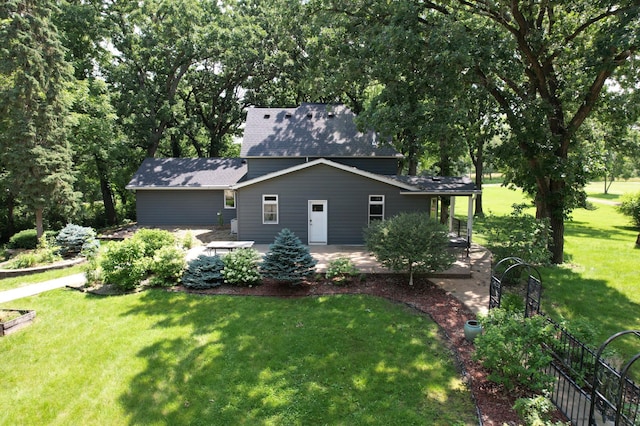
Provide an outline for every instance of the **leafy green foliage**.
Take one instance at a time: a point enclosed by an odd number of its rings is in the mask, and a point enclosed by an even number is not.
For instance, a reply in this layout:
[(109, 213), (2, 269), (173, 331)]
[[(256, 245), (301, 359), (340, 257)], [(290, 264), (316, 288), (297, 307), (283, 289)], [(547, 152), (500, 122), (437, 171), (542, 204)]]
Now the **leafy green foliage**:
[(549, 264), (551, 256), (548, 246), (550, 235), (549, 219), (538, 220), (534, 217), (524, 212), (526, 205), (522, 204), (518, 205), (514, 204), (512, 212), (508, 215), (489, 215), (477, 221), (477, 232), (485, 236), (487, 246), (493, 254), (495, 258), (500, 259), (513, 256), (518, 257), (531, 264)]
[(191, 232), (192, 231), (187, 231), (183, 236), (181, 240), (181, 245), (184, 249), (188, 250), (192, 248), (193, 246), (193, 236)]
[(476, 349), (474, 359), (481, 362), (484, 367), (489, 371), (489, 380), (504, 386), (507, 391), (532, 391), (537, 392), (548, 389), (554, 378), (543, 372), (551, 360), (551, 355), (542, 347), (551, 340), (552, 327), (543, 316), (537, 316), (525, 318), (522, 313), (514, 313), (496, 307), (481, 321), (485, 331), (482, 335), (477, 336), (474, 342)]
[(141, 239), (131, 238), (120, 242), (113, 244), (108, 247), (101, 260), (100, 265), (102, 269), (102, 275), (105, 283), (112, 284), (124, 291), (132, 290), (141, 284), (142, 280), (146, 277), (148, 266), (148, 258), (145, 257), (145, 244)]
[(640, 228), (640, 191), (635, 193), (628, 193), (624, 194), (621, 198), (621, 203), (618, 207), (618, 210), (623, 214), (630, 217), (635, 227)]
[(100, 244), (97, 241), (95, 231), (89, 227), (84, 227), (73, 224), (69, 224), (60, 231), (56, 237), (56, 243), (58, 246), (59, 253), (66, 258), (77, 256), (83, 252), (94, 252)]
[(569, 424), (558, 421), (553, 423), (552, 416), (556, 409), (556, 408), (552, 401), (547, 397), (543, 395), (539, 395), (529, 398), (519, 398), (514, 405), (514, 409), (524, 421), (526, 426), (565, 426)]
[(331, 280), (337, 284), (345, 284), (351, 281), (353, 277), (359, 273), (359, 272), (351, 259), (343, 257), (331, 260), (328, 264), (326, 274), (325, 273), (326, 278)]
[(13, 235), (9, 240), (8, 247), (15, 249), (34, 249), (37, 247), (38, 241), (37, 233), (35, 229), (28, 229), (19, 232)]
[(297, 284), (301, 282), (303, 278), (312, 276), (315, 270), (315, 266), (317, 262), (311, 255), (307, 247), (303, 245), (299, 238), (289, 229), (285, 228), (280, 231), (264, 256), (260, 268), (262, 275), (267, 278), (271, 278), (276, 280), (293, 284)]
[(182, 277), (182, 282), (185, 287), (196, 289), (203, 289), (212, 288), (221, 285), (225, 279), (222, 273), (224, 266), (224, 262), (218, 255), (214, 256), (201, 255), (187, 263), (187, 268)]
[(170, 232), (166, 230), (156, 229), (149, 229), (145, 228), (137, 231), (132, 238), (133, 239), (140, 241), (144, 244), (144, 256), (152, 259), (156, 251), (166, 246), (172, 246), (176, 243), (174, 235)]
[(259, 254), (255, 249), (247, 248), (235, 250), (227, 254), (223, 259), (224, 267), (222, 274), (226, 283), (242, 286), (251, 286), (259, 283), (261, 278), (259, 268), (259, 262), (260, 258)]
[(150, 283), (155, 286), (169, 287), (179, 283), (186, 266), (185, 254), (183, 250), (175, 246), (164, 246), (156, 252), (149, 265), (149, 269), (152, 275)]
[(46, 238), (43, 236), (40, 240), (41, 242), (36, 250), (22, 253), (19, 254), (4, 266), (7, 269), (20, 269), (33, 267), (39, 265), (48, 264), (60, 260), (60, 258), (56, 253), (56, 247), (49, 247), (46, 243)]
[(447, 227), (429, 218), (423, 213), (402, 213), (385, 221), (378, 221), (365, 230), (365, 243), (367, 248), (382, 265), (394, 271), (408, 272), (410, 276), (409, 282), (412, 286), (414, 272), (424, 272), (441, 271), (450, 267), (455, 259), (453, 255), (448, 249), (448, 242)]

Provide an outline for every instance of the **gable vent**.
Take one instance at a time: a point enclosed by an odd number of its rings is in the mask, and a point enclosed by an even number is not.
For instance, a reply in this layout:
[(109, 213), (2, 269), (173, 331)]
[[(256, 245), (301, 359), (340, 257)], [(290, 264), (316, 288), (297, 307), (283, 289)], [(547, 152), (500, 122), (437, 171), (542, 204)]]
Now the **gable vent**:
[(264, 114), (264, 119), (269, 119), (270, 118), (270, 114)]

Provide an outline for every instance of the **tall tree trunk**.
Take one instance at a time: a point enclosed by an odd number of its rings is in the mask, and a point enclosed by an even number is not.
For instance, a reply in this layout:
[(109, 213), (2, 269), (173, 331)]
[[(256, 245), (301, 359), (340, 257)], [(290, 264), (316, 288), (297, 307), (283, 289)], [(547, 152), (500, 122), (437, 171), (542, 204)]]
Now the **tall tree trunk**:
[(15, 225), (15, 200), (13, 194), (8, 193), (7, 200), (7, 221), (6, 228), (8, 237), (16, 233)]
[(182, 149), (180, 145), (180, 141), (177, 136), (176, 134), (171, 134), (170, 136), (172, 155), (172, 157), (177, 158), (181, 158), (182, 156)]
[(36, 235), (38, 240), (41, 238), (44, 232), (43, 221), (43, 208), (41, 207), (36, 207), (35, 211), (36, 227)]
[(556, 217), (552, 216), (550, 221), (552, 232), (552, 246), (551, 244), (552, 259), (551, 260), (553, 264), (562, 264), (564, 261), (564, 218), (560, 217)]
[(449, 209), (451, 201), (451, 197), (449, 196), (441, 196), (440, 211), (440, 223), (445, 225), (448, 223), (449, 215)]
[(109, 183), (106, 163), (96, 155), (94, 157), (99, 178), (101, 190), (107, 223), (109, 225), (113, 225), (117, 224), (117, 216), (115, 208), (113, 192)]
[(168, 121), (164, 120), (159, 123), (157, 128), (153, 130), (147, 141), (147, 154), (146, 152), (147, 157), (155, 157), (158, 148), (163, 135), (168, 126)]
[(549, 218), (552, 234), (552, 240), (549, 246), (552, 256), (551, 261), (555, 264), (562, 264), (564, 261), (564, 223), (565, 201), (564, 191), (565, 181), (560, 181), (550, 180), (548, 185), (540, 185), (541, 181), (539, 180), (536, 202), (536, 219)]

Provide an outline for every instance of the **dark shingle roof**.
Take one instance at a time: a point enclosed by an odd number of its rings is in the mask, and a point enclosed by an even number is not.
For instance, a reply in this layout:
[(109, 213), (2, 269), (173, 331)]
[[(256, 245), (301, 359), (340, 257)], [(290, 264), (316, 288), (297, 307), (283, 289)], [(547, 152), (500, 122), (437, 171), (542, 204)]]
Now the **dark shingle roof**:
[(458, 193), (469, 194), (479, 192), (473, 182), (468, 177), (442, 177), (420, 176), (387, 176), (390, 178), (415, 187), (417, 192), (457, 194)]
[(355, 115), (345, 105), (303, 104), (297, 108), (252, 108), (248, 110), (241, 152), (241, 157), (398, 157), (398, 152), (373, 132), (362, 133), (358, 130), (354, 122)]
[(127, 186), (127, 189), (152, 189), (173, 188), (196, 189), (219, 189), (226, 188), (239, 182), (247, 173), (247, 165), (242, 159), (236, 158), (147, 158), (143, 162)]

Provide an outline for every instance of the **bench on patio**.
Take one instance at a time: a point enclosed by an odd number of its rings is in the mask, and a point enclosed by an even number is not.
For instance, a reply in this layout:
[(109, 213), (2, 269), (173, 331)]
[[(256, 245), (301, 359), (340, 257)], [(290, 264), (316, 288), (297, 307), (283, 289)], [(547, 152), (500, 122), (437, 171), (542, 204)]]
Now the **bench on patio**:
[(220, 249), (226, 250), (229, 252), (241, 248), (250, 248), (254, 245), (254, 241), (212, 241), (205, 246), (205, 249), (210, 256), (212, 249), (216, 255), (219, 248)]

